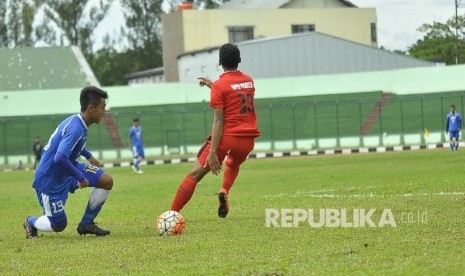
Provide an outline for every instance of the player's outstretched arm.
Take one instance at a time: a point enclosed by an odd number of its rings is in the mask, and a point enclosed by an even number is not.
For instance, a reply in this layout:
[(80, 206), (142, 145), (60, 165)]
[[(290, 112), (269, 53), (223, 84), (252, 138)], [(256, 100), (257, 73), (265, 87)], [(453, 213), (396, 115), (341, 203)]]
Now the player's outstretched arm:
[(212, 82), (212, 81), (207, 78), (201, 77), (196, 78), (199, 80), (199, 84), (201, 87), (206, 86), (209, 88), (211, 88)]

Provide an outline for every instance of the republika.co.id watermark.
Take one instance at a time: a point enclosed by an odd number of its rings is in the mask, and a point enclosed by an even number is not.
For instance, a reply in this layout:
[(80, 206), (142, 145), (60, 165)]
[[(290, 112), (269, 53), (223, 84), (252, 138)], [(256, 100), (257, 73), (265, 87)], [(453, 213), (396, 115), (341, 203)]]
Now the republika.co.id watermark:
[(428, 215), (427, 210), (421, 210), (398, 212), (394, 213), (391, 209), (336, 209), (332, 208), (322, 209), (274, 209), (270, 208), (265, 210), (265, 227), (283, 227), (287, 228), (294, 227), (306, 227), (317, 228), (326, 227), (330, 228), (339, 227), (347, 228), (380, 227), (396, 227), (400, 224), (411, 224), (416, 223), (423, 224), (427, 224)]

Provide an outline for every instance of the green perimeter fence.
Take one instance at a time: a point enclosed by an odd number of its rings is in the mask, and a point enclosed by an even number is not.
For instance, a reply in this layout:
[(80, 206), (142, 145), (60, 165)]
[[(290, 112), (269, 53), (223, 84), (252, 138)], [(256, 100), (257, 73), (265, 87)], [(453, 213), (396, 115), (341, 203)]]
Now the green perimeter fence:
[[(459, 112), (463, 111), (465, 91), (433, 94), (383, 97), (383, 93), (378, 92), (320, 96), (296, 97), (273, 99), (260, 99), (255, 102), (262, 136), (257, 139), (257, 143), (267, 144), (268, 150), (274, 150), (278, 144), (289, 149), (317, 148), (326, 147), (320, 143), (325, 139), (333, 139), (336, 147), (345, 147), (339, 142), (346, 137), (359, 140), (359, 146), (364, 146), (364, 137), (378, 137), (383, 145), (383, 137), (395, 135), (400, 136), (399, 145), (405, 144), (403, 137), (408, 134), (417, 134), (422, 137), (425, 130), (441, 133), (441, 140), (444, 140), (445, 118), (451, 104), (455, 104)], [(200, 145), (211, 130), (212, 112), (207, 103), (173, 105), (115, 108), (110, 113), (114, 120), (117, 131), (122, 139), (124, 145), (119, 149), (112, 146), (106, 126), (102, 122), (89, 128), (87, 148), (100, 153), (105, 150), (116, 150), (121, 158), (119, 152), (127, 149), (127, 134), (133, 118), (138, 116), (142, 125), (145, 147), (158, 149), (157, 154), (164, 155), (175, 152), (180, 153), (189, 152), (188, 147)], [(8, 117), (0, 118), (0, 163), (8, 164), (8, 157), (15, 155), (29, 155), (27, 162), (31, 162), (32, 144), (36, 136), (40, 137), (42, 143), (46, 144), (49, 136), (60, 121), (70, 115), (54, 115), (50, 116)], [(377, 106), (383, 105), (377, 113)], [(302, 141), (313, 141), (308, 143), (299, 143)], [(367, 133), (361, 133), (364, 128)], [(425, 143), (423, 137), (420, 143)]]

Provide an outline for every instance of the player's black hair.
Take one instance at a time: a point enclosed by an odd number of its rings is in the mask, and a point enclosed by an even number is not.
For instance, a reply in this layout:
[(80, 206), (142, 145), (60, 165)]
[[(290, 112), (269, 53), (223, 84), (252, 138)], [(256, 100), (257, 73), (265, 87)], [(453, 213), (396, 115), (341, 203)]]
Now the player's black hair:
[(235, 45), (228, 43), (223, 45), (222, 45), (219, 50), (219, 62), (224, 68), (229, 69), (236, 69), (241, 61), (240, 52), (239, 48)]
[(81, 90), (80, 97), (81, 112), (85, 112), (86, 111), (88, 106), (91, 105), (95, 106), (99, 104), (102, 98), (106, 100), (108, 99), (108, 95), (107, 92), (97, 87), (93, 86), (87, 86)]
[(449, 106), (452, 108), (456, 108), (457, 107), (453, 104)]
[(139, 122), (139, 117), (138, 119), (137, 117), (133, 119), (133, 122)]

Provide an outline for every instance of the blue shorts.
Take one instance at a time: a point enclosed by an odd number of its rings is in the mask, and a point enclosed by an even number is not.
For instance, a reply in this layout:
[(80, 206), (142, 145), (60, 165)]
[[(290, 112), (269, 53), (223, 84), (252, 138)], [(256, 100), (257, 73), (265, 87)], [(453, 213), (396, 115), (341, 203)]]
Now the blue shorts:
[[(47, 194), (36, 190), (38, 200), (43, 210), (44, 215), (48, 217), (52, 218), (51, 221), (59, 221), (63, 220), (66, 221), (66, 215), (64, 210), (65, 206), (68, 196), (68, 192), (63, 193), (59, 194)], [(105, 171), (101, 168), (89, 164), (83, 163), (78, 163), (77, 169), (81, 171), (89, 182), (89, 187), (96, 187), (98, 184), (100, 178)], [(70, 188), (69, 192), (73, 193), (77, 188), (78, 181), (75, 178), (70, 176), (65, 181)]]
[(136, 147), (132, 147), (133, 155), (134, 158), (141, 157), (141, 158), (145, 158), (144, 150), (142, 146), (138, 146)]
[(459, 131), (449, 131), (449, 138), (452, 140), (454, 137), (457, 141), (459, 139), (460, 133)]

